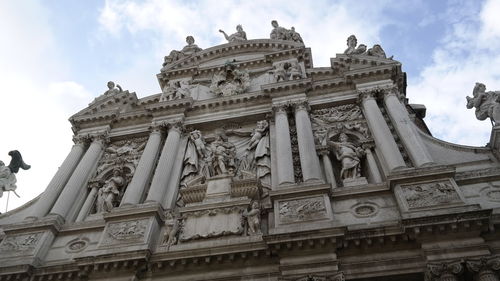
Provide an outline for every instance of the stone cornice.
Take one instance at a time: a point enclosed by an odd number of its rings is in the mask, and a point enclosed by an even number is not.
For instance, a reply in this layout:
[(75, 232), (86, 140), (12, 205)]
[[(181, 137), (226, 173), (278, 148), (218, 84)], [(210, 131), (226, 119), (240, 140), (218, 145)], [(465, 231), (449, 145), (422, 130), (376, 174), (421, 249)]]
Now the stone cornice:
[(158, 102), (153, 104), (150, 104), (145, 106), (145, 110), (151, 112), (154, 116), (165, 115), (165, 113), (172, 114), (177, 114), (185, 112), (188, 108), (190, 108), (193, 103), (193, 99), (191, 98), (186, 98), (182, 99), (179, 99), (171, 101)]
[(183, 58), (173, 63), (162, 68), (161, 72), (167, 72), (173, 69), (181, 68), (192, 62), (198, 63), (220, 57), (220, 54), (224, 53), (230, 55), (245, 53), (249, 53), (253, 51), (261, 52), (265, 50), (283, 50), (295, 48), (304, 48), (304, 44), (290, 41), (263, 39), (254, 39), (256, 40), (251, 40), (227, 43), (202, 50), (189, 57)]
[(199, 110), (221, 108), (225, 106), (232, 105), (260, 100), (263, 100), (269, 98), (269, 94), (263, 91), (259, 91), (257, 92), (246, 93), (230, 96), (217, 97), (215, 98), (195, 101), (192, 106), (192, 111)]
[(311, 89), (312, 82), (312, 78), (303, 78), (305, 79), (292, 80), (264, 85), (261, 86), (262, 92), (271, 94), (272, 98), (294, 95), (298, 93), (305, 93)]

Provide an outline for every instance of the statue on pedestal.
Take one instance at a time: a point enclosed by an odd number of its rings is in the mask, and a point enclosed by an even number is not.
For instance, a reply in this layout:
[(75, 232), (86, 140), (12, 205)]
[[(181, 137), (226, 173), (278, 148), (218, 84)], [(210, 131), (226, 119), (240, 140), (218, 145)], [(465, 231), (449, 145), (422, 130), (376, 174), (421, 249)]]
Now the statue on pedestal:
[(489, 117), (491, 122), (494, 127), (500, 120), (500, 91), (494, 91), (486, 92), (486, 86), (482, 83), (477, 82), (473, 90), (473, 97), (466, 96), (467, 102), (466, 108), (470, 109), (475, 108), (475, 114), (477, 119), (482, 121)]
[(254, 201), (251, 206), (251, 208), (249, 211), (245, 210), (242, 215), (246, 218), (248, 226), (248, 235), (252, 235), (259, 234), (261, 233), (260, 226), (260, 212), (259, 203), (256, 201)]
[(13, 191), (15, 195), (19, 197), (19, 195), (15, 191), (17, 187), (16, 184), (17, 180), (15, 175), (19, 170), (19, 168), (26, 170), (30, 169), (31, 166), (27, 164), (23, 161), (22, 157), (19, 151), (13, 150), (8, 153), (12, 158), (9, 165), (5, 166), (4, 162), (0, 160), (0, 197), (2, 197), (4, 192), (9, 191)]
[(106, 180), (104, 184), (98, 191), (97, 201), (96, 206), (97, 213), (109, 212), (114, 207), (114, 203), (116, 199), (120, 194), (120, 190), (125, 184), (126, 180), (122, 177), (120, 169), (113, 169), (113, 176), (107, 180)]
[(246, 34), (241, 25), (237, 25), (236, 28), (237, 32), (228, 36), (221, 28), (219, 31), (220, 32), (224, 35), (225, 39), (229, 42), (242, 41), (246, 41), (247, 39)]

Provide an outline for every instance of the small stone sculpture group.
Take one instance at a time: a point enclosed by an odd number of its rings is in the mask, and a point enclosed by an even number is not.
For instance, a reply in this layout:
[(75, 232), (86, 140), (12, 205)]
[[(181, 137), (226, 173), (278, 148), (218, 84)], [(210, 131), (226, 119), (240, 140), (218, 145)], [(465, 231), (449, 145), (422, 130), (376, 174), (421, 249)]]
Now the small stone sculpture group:
[(274, 78), (274, 82), (279, 82), (292, 80), (299, 79), (303, 78), (302, 70), (298, 62), (294, 61), (295, 62), (285, 62), (276, 64), (271, 71), (271, 74), (272, 72)]
[[(376, 44), (371, 48), (367, 50), (367, 46), (361, 43), (358, 47), (357, 44), (357, 39), (355, 35), (350, 35), (347, 40), (347, 44), (348, 48), (344, 51), (344, 54), (349, 55), (364, 55), (377, 57), (382, 58), (387, 58), (385, 53), (381, 46), (378, 44)], [(392, 59), (392, 55), (391, 57), (388, 59)]]
[(477, 119), (482, 121), (489, 118), (493, 126), (496, 126), (499, 121), (500, 123), (500, 91), (494, 91), (486, 92), (486, 86), (482, 83), (477, 82), (474, 87), (473, 92), (473, 97), (466, 96), (467, 103), (466, 107), (469, 109), (475, 108), (475, 114)]
[(187, 98), (191, 96), (191, 90), (192, 86), (190, 82), (191, 81), (184, 80), (180, 81), (173, 81), (169, 82), (167, 86), (165, 86), (159, 100), (160, 102), (165, 101), (170, 101), (180, 99)]
[(172, 50), (168, 56), (165, 56), (163, 66), (167, 66), (166, 65), (174, 62), (182, 58), (190, 56), (197, 52), (201, 51), (202, 49), (195, 44), (195, 40), (193, 36), (188, 36), (187, 35), (186, 40), (187, 45), (183, 47), (183, 49), (179, 51), (175, 50)]
[(278, 22), (274, 19), (271, 23), (272, 27), (273, 25), (273, 30), (272, 30), (270, 35), (270, 39), (279, 40), (285, 40), (303, 43), (303, 41), (299, 33), (295, 31), (295, 28), (293, 27), (289, 30), (285, 28), (279, 26)]
[(4, 192), (12, 191), (15, 195), (19, 197), (19, 196), (15, 191), (17, 188), (16, 184), (17, 180), (15, 175), (19, 170), (20, 168), (26, 170), (30, 169), (31, 166), (25, 163), (23, 160), (20, 151), (14, 150), (8, 153), (12, 158), (9, 165), (5, 166), (4, 162), (0, 160), (0, 197), (2, 197)]
[(210, 87), (210, 91), (217, 96), (231, 96), (243, 93), (250, 85), (250, 77), (248, 71), (238, 69), (233, 62), (226, 62), (224, 69), (214, 74)]

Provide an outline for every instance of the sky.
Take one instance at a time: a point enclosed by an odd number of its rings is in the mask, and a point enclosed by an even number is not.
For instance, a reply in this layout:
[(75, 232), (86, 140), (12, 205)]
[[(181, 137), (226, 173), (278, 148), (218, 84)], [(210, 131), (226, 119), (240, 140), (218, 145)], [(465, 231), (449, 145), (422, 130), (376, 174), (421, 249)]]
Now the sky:
[[(329, 59), (345, 50), (347, 37), (354, 33), (359, 42), (366, 45), (381, 44), (387, 54), (402, 63), (408, 78), (407, 96), (410, 103), (425, 104), (427, 108), (426, 122), (434, 136), (449, 142), (473, 146), (483, 146), (490, 140), (491, 122), (476, 120), (473, 110), (466, 110), (464, 97), (471, 94), (475, 82), (483, 82), (489, 91), (500, 90), (500, 16), (500, 0), (421, 0), (301, 1), (281, 0), (224, 1), (220, 0), (185, 1), (181, 0), (106, 0), (66, 1), (0, 0), (0, 35), (4, 38), (0, 46), (0, 113), (3, 119), (0, 140), (0, 159), (8, 165), (10, 158), (7, 153), (14, 148), (22, 152), (24, 160), (33, 167), (17, 174), (19, 199), (11, 194), (8, 209), (13, 209), (36, 197), (44, 190), (73, 145), (71, 128), (68, 118), (86, 106), (105, 91), (107, 80), (115, 81), (125, 89), (136, 93), (139, 98), (159, 93), (160, 89), (156, 77), (165, 56), (173, 49), (179, 50), (184, 46), (186, 35), (193, 35), (199, 47), (206, 48), (226, 42), (218, 29), (233, 33), (237, 24), (242, 24), (249, 39), (268, 38), (271, 30), (271, 20), (276, 20), (285, 28), (293, 27), (301, 34), (306, 46), (312, 48), (314, 67), (330, 67)], [(0, 200), (0, 212), (6, 212), (7, 193)]]

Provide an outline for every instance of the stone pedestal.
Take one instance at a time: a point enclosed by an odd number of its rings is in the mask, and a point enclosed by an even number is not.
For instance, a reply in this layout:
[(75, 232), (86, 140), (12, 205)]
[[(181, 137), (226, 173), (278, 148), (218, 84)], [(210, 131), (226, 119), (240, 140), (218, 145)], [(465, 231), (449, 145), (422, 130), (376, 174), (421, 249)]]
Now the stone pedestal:
[(343, 186), (345, 187), (352, 186), (356, 186), (368, 184), (367, 179), (364, 177), (357, 177), (359, 178), (349, 179), (344, 179), (343, 182)]

